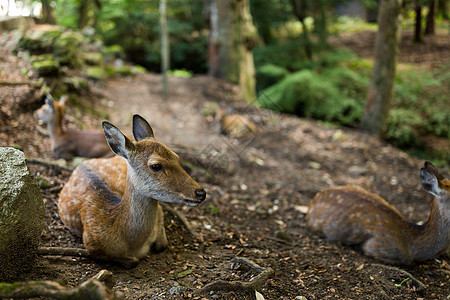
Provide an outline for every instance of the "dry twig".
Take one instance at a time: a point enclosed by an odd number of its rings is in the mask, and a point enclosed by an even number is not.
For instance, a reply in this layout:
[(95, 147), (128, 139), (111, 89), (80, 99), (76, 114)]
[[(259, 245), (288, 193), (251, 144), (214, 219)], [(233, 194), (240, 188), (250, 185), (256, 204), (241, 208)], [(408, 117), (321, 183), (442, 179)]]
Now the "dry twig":
[(226, 282), (228, 281), (219, 280), (212, 283), (208, 284), (198, 291), (197, 293), (203, 295), (208, 294), (211, 292), (222, 292), (226, 293), (233, 292), (238, 292), (249, 293), (260, 290), (269, 277), (273, 275), (274, 271), (271, 267), (264, 268), (258, 265), (252, 261), (246, 258), (240, 257), (236, 257), (231, 260), (232, 263), (242, 264), (240, 265), (246, 265), (255, 271), (259, 273), (258, 275), (249, 282), (236, 281)]
[(112, 299), (122, 299), (121, 295), (112, 293), (109, 288), (100, 282), (102, 280), (111, 280), (112, 273), (103, 269), (102, 271), (92, 278), (73, 288), (63, 286), (53, 281), (39, 281), (8, 283), (0, 283), (0, 298), (23, 298), (46, 297), (54, 299), (91, 299), (95, 300)]
[(381, 264), (372, 264), (372, 266), (375, 266), (399, 273), (410, 278), (413, 282), (417, 284), (417, 290), (425, 290), (426, 288), (425, 284), (424, 284), (413, 276), (413, 275), (406, 271), (393, 266), (389, 266)]

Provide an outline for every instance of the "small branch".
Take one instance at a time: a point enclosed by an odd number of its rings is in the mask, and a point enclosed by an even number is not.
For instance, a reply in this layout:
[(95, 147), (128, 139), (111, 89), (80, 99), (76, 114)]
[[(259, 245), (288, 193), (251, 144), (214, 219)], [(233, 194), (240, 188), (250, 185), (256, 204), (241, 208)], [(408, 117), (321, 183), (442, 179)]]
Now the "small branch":
[(89, 280), (74, 288), (62, 286), (58, 283), (51, 281), (42, 281), (20, 282), (10, 284), (6, 283), (0, 283), (0, 298), (25, 298), (46, 297), (56, 299), (91, 299), (95, 300), (112, 299), (120, 299), (120, 295), (116, 295), (113, 293), (104, 285), (96, 279), (89, 279)]
[(236, 292), (240, 291), (245, 293), (252, 292), (256, 290), (260, 290), (269, 277), (273, 275), (274, 273), (273, 269), (269, 267), (268, 268), (264, 268), (258, 265), (252, 261), (246, 258), (240, 257), (236, 257), (231, 260), (232, 263), (242, 264), (240, 265), (246, 265), (255, 271), (259, 274), (249, 282), (233, 281), (229, 282), (221, 280), (216, 281), (205, 286), (196, 293), (201, 294), (208, 294), (212, 291), (217, 292), (223, 292), (227, 293), (232, 292)]
[(34, 164), (41, 165), (66, 171), (71, 173), (72, 171), (73, 173), (73, 169), (67, 167), (61, 166), (57, 164), (43, 160), (35, 158), (27, 158), (27, 162), (31, 164)]
[(425, 284), (424, 284), (413, 276), (413, 275), (406, 271), (393, 266), (389, 266), (381, 264), (375, 264), (377, 263), (371, 265), (379, 267), (393, 271), (400, 273), (403, 275), (408, 277), (419, 286), (416, 288), (420, 291), (421, 290), (425, 290), (426, 288)]
[(65, 256), (86, 257), (90, 257), (88, 252), (86, 249), (78, 248), (74, 248), (54, 247), (40, 247), (38, 250), (38, 254), (41, 255), (48, 255), (53, 256), (58, 255)]
[(37, 81), (11, 81), (0, 81), (0, 86), (12, 86), (29, 85), (39, 87), (43, 85), (44, 83), (45, 82)]
[(173, 208), (167, 204), (165, 203), (161, 203), (163, 209), (168, 211), (178, 218), (183, 224), (189, 232), (194, 238), (203, 242), (203, 238), (198, 235), (192, 228), (192, 227), (187, 219), (182, 212), (179, 211)]

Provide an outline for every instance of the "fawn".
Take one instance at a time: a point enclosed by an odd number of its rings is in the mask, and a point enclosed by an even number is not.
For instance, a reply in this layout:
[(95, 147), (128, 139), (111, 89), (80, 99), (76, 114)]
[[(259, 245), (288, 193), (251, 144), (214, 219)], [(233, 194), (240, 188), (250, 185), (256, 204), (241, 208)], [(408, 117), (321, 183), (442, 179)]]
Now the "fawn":
[(429, 259), (450, 249), (450, 180), (446, 178), (430, 163), (426, 162), (424, 166), (420, 171), (420, 177), (423, 188), (434, 196), (428, 221), (421, 226), (407, 221), (402, 214), (380, 197), (369, 192), (362, 188), (351, 186), (346, 186), (327, 189), (318, 193), (311, 202), (307, 216), (307, 224), (314, 233), (323, 233), (328, 240), (341, 242), (345, 244), (361, 244), (364, 254), (389, 263), (398, 264), (410, 264), (414, 261), (421, 261)]
[(55, 102), (48, 98), (46, 98), (45, 103), (42, 107), (35, 111), (34, 115), (36, 119), (46, 123), (48, 129), (51, 142), (51, 148), (57, 158), (71, 159), (75, 156), (79, 156), (91, 158), (102, 157), (110, 157), (114, 155), (107, 144), (103, 132), (98, 130), (82, 130), (64, 131), (62, 125), (65, 106), (68, 96), (61, 96), (60, 102)]
[(181, 167), (179, 156), (162, 143), (155, 140), (152, 129), (145, 119), (138, 115), (133, 115), (133, 134), (136, 142), (131, 141), (117, 128), (106, 121), (102, 124), (107, 141), (112, 150), (120, 156), (87, 160), (75, 169), (69, 180), (60, 193), (58, 204), (60, 217), (65, 224), (74, 234), (82, 236), (84, 245), (91, 257), (98, 259), (118, 262), (127, 267), (134, 267), (150, 250), (161, 251), (167, 247), (168, 243), (165, 232), (163, 214), (159, 201), (171, 203), (181, 203), (194, 206), (206, 199), (206, 191)]

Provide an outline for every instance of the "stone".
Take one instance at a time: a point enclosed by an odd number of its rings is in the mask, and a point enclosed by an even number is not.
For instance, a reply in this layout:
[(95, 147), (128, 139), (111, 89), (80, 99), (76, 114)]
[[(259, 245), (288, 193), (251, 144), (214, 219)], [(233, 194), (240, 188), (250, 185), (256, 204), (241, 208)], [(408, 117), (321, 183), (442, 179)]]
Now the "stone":
[(40, 190), (37, 181), (30, 173), (26, 164), (26, 159), (24, 153), (18, 150), (10, 147), (0, 147), (0, 282), (3, 281), (13, 280), (29, 270), (32, 266), (35, 260), (39, 242), (44, 223), (44, 206)]

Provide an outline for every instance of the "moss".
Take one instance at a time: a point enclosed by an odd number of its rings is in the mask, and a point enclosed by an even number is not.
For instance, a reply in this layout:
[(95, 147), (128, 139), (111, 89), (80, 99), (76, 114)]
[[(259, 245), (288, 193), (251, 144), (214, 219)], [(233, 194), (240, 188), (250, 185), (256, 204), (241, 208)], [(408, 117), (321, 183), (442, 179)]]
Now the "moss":
[(46, 55), (41, 55), (41, 57), (38, 57), (36, 60), (32, 61), (31, 65), (38, 75), (39, 76), (55, 76), (59, 74), (60, 72), (60, 66), (59, 62), (55, 60), (51, 57), (49, 57)]
[(107, 73), (105, 71), (103, 67), (97, 66), (93, 66), (85, 68), (84, 73), (87, 77), (92, 79), (99, 80), (105, 79), (107, 77)]
[(103, 60), (104, 62), (103, 56), (101, 53), (97, 52), (86, 52), (82, 54), (82, 55), (84, 62), (89, 65), (103, 65)]

